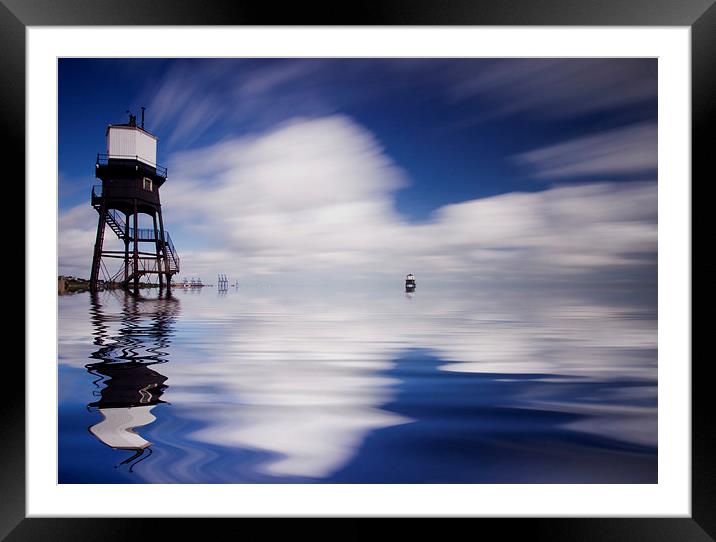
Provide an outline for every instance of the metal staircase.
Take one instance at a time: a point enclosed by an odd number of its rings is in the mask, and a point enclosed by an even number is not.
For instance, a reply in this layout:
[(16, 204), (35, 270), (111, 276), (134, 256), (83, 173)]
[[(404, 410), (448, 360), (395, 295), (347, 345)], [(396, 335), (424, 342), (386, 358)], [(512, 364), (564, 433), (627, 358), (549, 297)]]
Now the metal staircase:
[(125, 235), (125, 223), (118, 212), (112, 209), (107, 211), (105, 221), (120, 239), (124, 239)]

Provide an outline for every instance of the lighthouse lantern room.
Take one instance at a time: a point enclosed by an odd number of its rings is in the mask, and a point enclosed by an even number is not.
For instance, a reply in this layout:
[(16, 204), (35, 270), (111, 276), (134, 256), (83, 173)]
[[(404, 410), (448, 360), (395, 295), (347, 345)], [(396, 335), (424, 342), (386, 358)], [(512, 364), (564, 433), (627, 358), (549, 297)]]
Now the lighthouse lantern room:
[(157, 142), (157, 138), (140, 127), (124, 125), (109, 125), (106, 132), (107, 142), (107, 155), (111, 158), (135, 158), (139, 161), (152, 166), (156, 166)]

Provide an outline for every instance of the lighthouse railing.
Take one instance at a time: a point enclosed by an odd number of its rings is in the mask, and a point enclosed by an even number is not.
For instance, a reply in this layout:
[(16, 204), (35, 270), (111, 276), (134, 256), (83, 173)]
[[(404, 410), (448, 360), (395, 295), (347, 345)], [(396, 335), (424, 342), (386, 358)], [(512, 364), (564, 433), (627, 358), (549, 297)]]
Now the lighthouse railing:
[(138, 161), (156, 170), (158, 176), (166, 178), (168, 171), (167, 167), (162, 166), (139, 155), (127, 155), (105, 154), (97, 154), (96, 165), (99, 166), (106, 166), (110, 165), (110, 160), (122, 163), (120, 162)]
[[(136, 230), (137, 234), (136, 238), (141, 241), (154, 241), (158, 240), (158, 239), (153, 228), (139, 228)], [(129, 238), (134, 240), (135, 236), (135, 230), (132, 226), (129, 229)]]

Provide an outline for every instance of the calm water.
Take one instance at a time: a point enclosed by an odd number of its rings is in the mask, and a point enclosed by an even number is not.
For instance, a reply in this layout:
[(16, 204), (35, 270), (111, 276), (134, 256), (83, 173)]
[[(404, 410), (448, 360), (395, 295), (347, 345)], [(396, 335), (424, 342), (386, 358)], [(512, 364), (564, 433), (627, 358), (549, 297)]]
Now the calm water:
[(469, 291), (438, 292), (423, 288), (411, 296), (397, 289), (376, 294), (295, 294), (256, 286), (221, 293), (213, 288), (190, 291), (175, 290), (169, 299), (149, 290), (141, 300), (115, 292), (59, 296), (59, 483), (657, 483), (657, 390), (656, 315), (651, 311), (587, 298), (523, 292), (508, 296)]

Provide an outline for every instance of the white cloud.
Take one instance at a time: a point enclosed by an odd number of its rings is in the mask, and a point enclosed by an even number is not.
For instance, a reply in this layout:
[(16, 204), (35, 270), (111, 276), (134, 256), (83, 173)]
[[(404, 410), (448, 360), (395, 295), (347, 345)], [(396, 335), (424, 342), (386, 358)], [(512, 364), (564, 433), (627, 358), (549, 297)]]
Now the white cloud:
[(88, 204), (81, 204), (60, 213), (58, 227), (58, 265), (60, 274), (76, 276), (85, 278), (89, 276), (97, 224), (97, 212)]
[(628, 174), (656, 171), (658, 158), (657, 139), (657, 127), (655, 123), (644, 123), (605, 131), (527, 152), (516, 157), (518, 161), (531, 167), (534, 171), (534, 176), (538, 178), (557, 178), (593, 175)]

